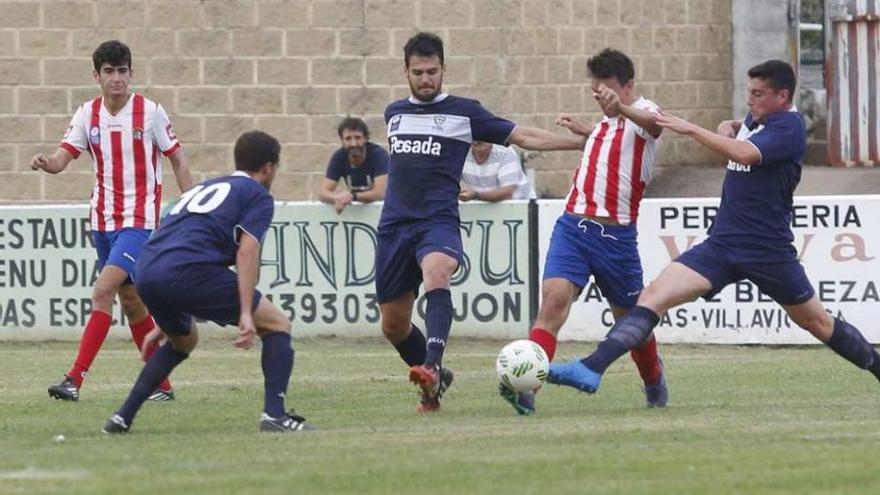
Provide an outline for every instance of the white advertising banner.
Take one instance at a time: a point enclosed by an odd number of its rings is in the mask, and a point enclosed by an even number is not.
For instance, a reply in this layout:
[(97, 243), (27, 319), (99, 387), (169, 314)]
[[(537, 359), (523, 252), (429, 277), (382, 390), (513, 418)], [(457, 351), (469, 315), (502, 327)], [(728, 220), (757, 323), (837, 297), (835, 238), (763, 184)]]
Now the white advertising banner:
[[(836, 196), (797, 197), (792, 225), (795, 239), (794, 244), (816, 292), (829, 312), (856, 325), (872, 343), (880, 342), (880, 264), (880, 195), (858, 196)], [(670, 310), (662, 319), (656, 331), (657, 338), (662, 342), (761, 344), (800, 344), (817, 342), (813, 337), (792, 323), (780, 306), (761, 293), (752, 282), (744, 281), (728, 287), (710, 301), (700, 300)], [(638, 223), (639, 247), (647, 285), (679, 253), (703, 240), (717, 210), (719, 199), (647, 199), (642, 202)], [(560, 335), (561, 339), (600, 340), (613, 323), (613, 318), (597, 286), (591, 282), (579, 296)], [(565, 206), (562, 200), (539, 201), (539, 266), (543, 266), (553, 225)]]
[[(352, 206), (338, 216), (331, 206), (313, 203), (279, 202), (263, 247), (259, 287), (293, 322), (296, 335), (380, 335), (378, 302), (375, 293), (375, 271), (376, 231), (381, 205)], [(0, 339), (78, 338), (89, 316), (91, 291), (98, 274), (85, 205), (53, 205), (49, 206), (0, 206)], [(453, 278), (454, 334), (460, 335), (503, 337), (525, 335), (530, 324), (529, 202), (510, 202), (498, 205), (462, 204), (461, 230), (465, 253), (463, 264)], [(118, 303), (113, 310), (114, 328), (128, 328)], [(416, 308), (415, 322), (423, 325), (424, 301), (421, 297)]]

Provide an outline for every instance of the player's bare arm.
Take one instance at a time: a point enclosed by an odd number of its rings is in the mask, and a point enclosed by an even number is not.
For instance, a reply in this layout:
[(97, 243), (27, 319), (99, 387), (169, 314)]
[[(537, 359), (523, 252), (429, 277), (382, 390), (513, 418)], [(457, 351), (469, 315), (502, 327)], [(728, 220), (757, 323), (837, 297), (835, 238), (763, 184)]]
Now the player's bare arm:
[(562, 113), (555, 119), (554, 124), (567, 129), (573, 133), (581, 136), (588, 137), (591, 131), (591, 129), (580, 122), (577, 118), (570, 114)]
[(735, 138), (743, 124), (743, 120), (724, 120), (719, 124), (716, 132), (721, 135), (727, 137), (731, 138)]
[(387, 173), (379, 176), (375, 176), (373, 180), (373, 185), (372, 189), (365, 191), (358, 191), (353, 200), (363, 203), (369, 203), (377, 201), (382, 201), (384, 198), (387, 186)]
[(657, 124), (656, 120), (657, 114), (646, 110), (636, 109), (630, 105), (624, 104), (618, 93), (601, 83), (598, 87), (599, 91), (593, 95), (606, 115), (620, 115), (632, 121), (641, 128), (646, 130), (650, 135), (656, 139), (661, 135), (663, 128)]
[(743, 141), (721, 135), (703, 128), (682, 118), (667, 114), (657, 115), (657, 122), (659, 126), (669, 129), (677, 133), (689, 136), (704, 146), (730, 160), (745, 165), (760, 165), (761, 155), (757, 148), (748, 141)]
[(512, 133), (510, 137), (509, 142), (525, 149), (539, 151), (566, 150), (581, 150), (585, 145), (586, 137), (581, 135), (562, 135), (541, 129), (537, 128), (521, 126), (517, 126)]
[(190, 169), (182, 148), (178, 148), (175, 152), (168, 156), (170, 162), (179, 188), (181, 192), (189, 190), (193, 185), (193, 181)]
[(236, 256), (236, 267), (238, 282), (240, 309), (239, 329), (233, 345), (243, 349), (249, 349), (255, 344), (257, 335), (252, 313), (254, 292), (257, 282), (259, 267), (260, 246), (258, 241), (248, 234), (242, 234), (239, 243)]
[(50, 157), (42, 153), (38, 153), (34, 155), (31, 161), (31, 168), (34, 170), (39, 170), (41, 169), (50, 174), (57, 174), (64, 170), (74, 158), (70, 152), (63, 148), (58, 148)]

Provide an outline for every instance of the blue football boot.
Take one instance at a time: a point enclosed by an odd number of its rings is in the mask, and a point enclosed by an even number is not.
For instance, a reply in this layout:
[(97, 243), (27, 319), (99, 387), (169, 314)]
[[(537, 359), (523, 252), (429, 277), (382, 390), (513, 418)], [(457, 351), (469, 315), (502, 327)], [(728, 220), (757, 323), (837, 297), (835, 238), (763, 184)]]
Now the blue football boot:
[(594, 393), (598, 390), (602, 375), (593, 371), (588, 368), (579, 360), (575, 360), (563, 363), (554, 363), (550, 365), (547, 380), (549, 383), (568, 386), (590, 394)]
[(665, 371), (662, 360), (660, 360), (661, 374), (660, 380), (655, 384), (645, 384), (644, 391), (646, 398), (646, 403), (649, 408), (658, 407), (666, 407), (668, 400), (668, 392), (665, 375)]
[(536, 410), (536, 395), (535, 391), (531, 391), (518, 393), (510, 389), (502, 383), (499, 383), (498, 391), (500, 396), (509, 404), (510, 404), (519, 415), (528, 416), (534, 414)]

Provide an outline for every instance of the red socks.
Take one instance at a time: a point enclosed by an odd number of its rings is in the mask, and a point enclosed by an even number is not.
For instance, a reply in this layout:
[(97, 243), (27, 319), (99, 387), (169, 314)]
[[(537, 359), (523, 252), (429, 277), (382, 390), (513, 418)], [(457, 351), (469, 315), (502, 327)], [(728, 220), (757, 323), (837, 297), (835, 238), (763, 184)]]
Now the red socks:
[(537, 343), (543, 348), (548, 357), (549, 361), (552, 361), (555, 355), (557, 343), (556, 336), (544, 329), (536, 327), (529, 332), (529, 340)]
[(652, 332), (646, 341), (640, 346), (631, 350), (631, 357), (638, 369), (640, 375), (645, 384), (651, 385), (659, 382), (661, 378), (661, 371), (662, 371), (657, 352), (656, 338)]
[(77, 388), (81, 387), (84, 375), (89, 369), (105, 340), (111, 324), (112, 318), (109, 314), (97, 310), (93, 310), (90, 316), (82, 336), (78, 353), (73, 366), (67, 374)]
[[(156, 325), (151, 315), (147, 314), (145, 318), (139, 322), (129, 324), (134, 342), (141, 353), (145, 362), (154, 354), (159, 347), (158, 343), (154, 343), (148, 349), (143, 349), (143, 343), (146, 336)], [(170, 391), (172, 387), (167, 377), (160, 383), (159, 388), (164, 391)]]

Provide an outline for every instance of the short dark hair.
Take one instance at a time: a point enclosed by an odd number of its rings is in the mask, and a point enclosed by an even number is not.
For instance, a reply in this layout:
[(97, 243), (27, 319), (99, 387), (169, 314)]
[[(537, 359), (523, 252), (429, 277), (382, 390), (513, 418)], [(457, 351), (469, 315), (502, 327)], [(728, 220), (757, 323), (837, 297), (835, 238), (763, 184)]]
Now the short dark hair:
[(441, 66), (444, 65), (444, 48), (442, 39), (434, 33), (426, 32), (419, 32), (408, 40), (404, 48), (405, 66), (409, 68), (409, 63), (411, 56), (415, 55), (425, 57), (438, 56)]
[(103, 64), (107, 63), (113, 66), (126, 66), (131, 70), (132, 62), (132, 56), (129, 47), (123, 43), (117, 40), (111, 40), (101, 43), (92, 55), (94, 70), (99, 72)]
[(262, 131), (255, 130), (244, 133), (237, 139), (234, 150), (235, 169), (248, 172), (257, 172), (267, 163), (271, 163), (278, 164), (281, 147), (277, 139)]
[(776, 91), (789, 90), (788, 102), (792, 101), (797, 83), (797, 80), (792, 66), (787, 62), (780, 60), (768, 60), (749, 69), (748, 74), (749, 78), (758, 78), (764, 80), (772, 88)]
[(587, 67), (589, 72), (593, 78), (602, 79), (615, 78), (622, 86), (634, 79), (635, 75), (634, 66), (632, 60), (621, 51), (610, 48), (606, 48), (598, 54), (591, 57), (587, 60)]
[(366, 123), (362, 119), (355, 117), (345, 117), (340, 123), (338, 127), (338, 135), (341, 140), (344, 129), (345, 130), (349, 130), (358, 131), (362, 133), (365, 139), (369, 140), (369, 131)]

